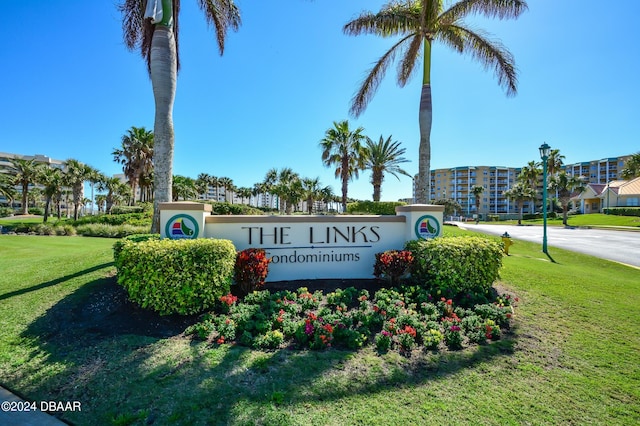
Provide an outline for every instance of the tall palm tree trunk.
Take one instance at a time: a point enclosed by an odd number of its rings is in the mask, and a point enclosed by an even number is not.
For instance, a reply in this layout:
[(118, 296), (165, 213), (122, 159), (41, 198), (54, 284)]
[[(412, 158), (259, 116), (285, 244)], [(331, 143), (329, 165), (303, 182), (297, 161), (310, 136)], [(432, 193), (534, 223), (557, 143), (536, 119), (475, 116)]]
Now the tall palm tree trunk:
[(29, 183), (23, 181), (22, 184), (22, 203), (21, 207), (22, 211), (21, 214), (25, 215), (29, 215), (28, 208), (28, 189)]
[(177, 80), (177, 61), (175, 37), (171, 28), (160, 25), (156, 25), (153, 36), (150, 57), (150, 70), (155, 103), (154, 142), (154, 213), (152, 227), (152, 232), (157, 234), (160, 230), (160, 220), (159, 203), (172, 201), (172, 163), (175, 137), (173, 126), (172, 114), (175, 97)]
[(373, 172), (372, 180), (373, 182), (373, 192), (372, 197), (374, 202), (379, 202), (381, 197), (381, 185), (383, 180), (383, 176), (381, 172), (377, 170)]
[(349, 175), (348, 172), (348, 167), (349, 167), (347, 155), (343, 155), (341, 176), (342, 184), (342, 189), (341, 187), (342, 195), (342, 209), (343, 209), (342, 213), (346, 213), (347, 208), (348, 186)]
[(423, 49), (423, 84), (421, 92), (419, 111), (419, 127), (420, 133), (419, 156), (419, 166), (417, 187), (416, 202), (420, 204), (426, 204), (430, 197), (430, 184), (431, 180), (430, 169), (430, 161), (431, 155), (430, 140), (432, 124), (432, 98), (430, 81), (431, 59), (431, 41), (425, 38)]
[(428, 201), (430, 192), (430, 161), (431, 155), (430, 142), (430, 138), (432, 123), (432, 105), (431, 88), (430, 84), (424, 84), (422, 88), (419, 113), (420, 142), (419, 147), (419, 169), (416, 198), (417, 203), (425, 204)]

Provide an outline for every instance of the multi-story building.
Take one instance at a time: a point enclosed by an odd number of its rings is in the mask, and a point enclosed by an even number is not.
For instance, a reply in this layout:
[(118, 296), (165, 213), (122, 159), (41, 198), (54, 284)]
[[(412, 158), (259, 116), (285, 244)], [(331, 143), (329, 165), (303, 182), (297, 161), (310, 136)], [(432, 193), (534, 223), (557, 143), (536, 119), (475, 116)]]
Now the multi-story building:
[(631, 157), (631, 155), (615, 157), (572, 164), (567, 164), (563, 167), (566, 172), (573, 176), (582, 176), (586, 178), (588, 183), (601, 184), (607, 184), (608, 182), (618, 180), (618, 174), (624, 167), (626, 163)]
[[(452, 199), (462, 206), (462, 211), (457, 213), (470, 217), (478, 213), (483, 217), (488, 214), (503, 215), (515, 214), (515, 204), (504, 196), (504, 192), (513, 185), (520, 169), (500, 166), (464, 166), (452, 168), (431, 170), (431, 200), (446, 199)], [(475, 197), (473, 190), (476, 185), (484, 188), (480, 198), (479, 210), (476, 212)]]
[[(519, 213), (514, 202), (505, 197), (504, 192), (513, 186), (522, 168), (491, 166), (462, 166), (452, 168), (436, 169), (431, 171), (431, 185), (430, 200), (452, 199), (462, 206), (462, 210), (458, 214), (469, 217), (479, 213), (483, 219), (488, 215), (497, 215), (503, 218), (508, 217), (513, 217)], [(564, 165), (562, 169), (575, 176), (584, 176), (589, 183), (604, 184), (618, 179), (618, 175), (632, 155), (623, 156)], [(481, 195), (480, 202), (480, 209), (476, 211), (474, 194), (472, 188), (477, 185), (482, 186), (484, 190)], [(535, 205), (540, 206), (541, 202), (539, 198), (536, 202), (523, 202), (523, 213), (534, 213)]]

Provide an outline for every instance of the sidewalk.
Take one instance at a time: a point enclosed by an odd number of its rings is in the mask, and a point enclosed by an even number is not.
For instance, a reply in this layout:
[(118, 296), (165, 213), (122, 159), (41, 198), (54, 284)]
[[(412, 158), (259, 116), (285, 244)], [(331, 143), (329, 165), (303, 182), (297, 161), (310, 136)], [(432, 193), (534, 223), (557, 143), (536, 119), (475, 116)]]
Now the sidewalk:
[(9, 411), (13, 404), (13, 409), (22, 408), (21, 404), (16, 407), (16, 403), (20, 403), (24, 401), (3, 387), (0, 387), (0, 404), (2, 404), (2, 409), (0, 409), (0, 425), (23, 426), (65, 426), (68, 424), (42, 411)]

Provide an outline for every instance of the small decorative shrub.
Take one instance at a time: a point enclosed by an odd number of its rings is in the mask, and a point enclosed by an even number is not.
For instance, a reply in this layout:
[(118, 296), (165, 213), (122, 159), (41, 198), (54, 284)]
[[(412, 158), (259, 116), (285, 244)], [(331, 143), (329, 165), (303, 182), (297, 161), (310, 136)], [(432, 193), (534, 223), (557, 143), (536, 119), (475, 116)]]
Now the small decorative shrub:
[(462, 348), (462, 340), (463, 342), (462, 330), (460, 326), (460, 322), (456, 319), (450, 318), (446, 318), (443, 322), (444, 330), (444, 339), (445, 343), (449, 349), (453, 350), (457, 350)]
[(248, 294), (263, 287), (268, 273), (268, 265), (270, 261), (266, 256), (265, 250), (261, 249), (250, 248), (237, 252), (234, 270), (236, 284), (238, 285), (243, 295)]
[(389, 279), (392, 285), (398, 285), (400, 277), (406, 274), (413, 260), (413, 256), (411, 252), (407, 250), (389, 250), (384, 252), (375, 254), (376, 261), (374, 265), (374, 276), (378, 278), (383, 276)]
[(14, 212), (13, 208), (9, 207), (0, 207), (0, 217), (8, 217), (13, 215), (14, 213)]
[(145, 308), (151, 309), (164, 315), (177, 313), (183, 315), (193, 314), (214, 307), (220, 296), (229, 293), (236, 251), (231, 241), (210, 239), (182, 240), (150, 240), (140, 242), (124, 241), (115, 260), (118, 273), (118, 283), (126, 289), (131, 300)]
[(412, 280), (419, 285), (427, 285), (433, 290), (440, 294), (452, 297), (467, 293), (473, 293), (486, 294), (491, 288), (493, 282), (499, 278), (499, 271), (502, 264), (503, 251), (500, 243), (491, 239), (480, 237), (442, 237), (429, 240), (416, 240), (407, 242), (405, 247), (413, 253), (414, 258), (411, 268)]
[(391, 347), (392, 337), (392, 333), (386, 330), (382, 330), (379, 334), (376, 335), (375, 341), (376, 349), (381, 352), (387, 352)]
[(424, 336), (424, 347), (430, 350), (434, 350), (438, 348), (439, 344), (443, 341), (444, 337), (442, 333), (437, 329), (428, 329)]

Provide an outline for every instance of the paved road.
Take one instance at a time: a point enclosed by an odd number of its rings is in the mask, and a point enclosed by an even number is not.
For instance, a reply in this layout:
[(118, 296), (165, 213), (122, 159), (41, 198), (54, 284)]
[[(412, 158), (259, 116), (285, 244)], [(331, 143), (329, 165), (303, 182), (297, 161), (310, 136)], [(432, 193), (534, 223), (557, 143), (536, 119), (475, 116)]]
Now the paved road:
[[(547, 227), (547, 241), (549, 247), (557, 247), (635, 266), (640, 268), (640, 232), (611, 230), (574, 228)], [(542, 244), (543, 228), (539, 226), (495, 225), (489, 225), (470, 223), (461, 223), (455, 222), (459, 227), (494, 235), (501, 235), (507, 232), (513, 238)], [(550, 255), (553, 256), (551, 249)]]

